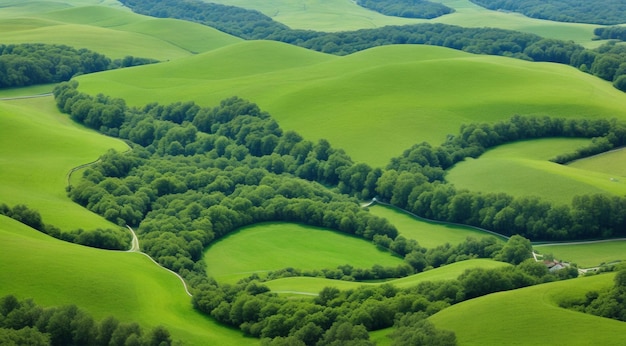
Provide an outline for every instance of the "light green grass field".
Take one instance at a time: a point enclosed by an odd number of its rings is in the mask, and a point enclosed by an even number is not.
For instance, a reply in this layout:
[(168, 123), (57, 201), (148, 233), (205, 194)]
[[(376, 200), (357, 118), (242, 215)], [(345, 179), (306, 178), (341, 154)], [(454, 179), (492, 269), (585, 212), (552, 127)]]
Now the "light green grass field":
[(51, 224), (64, 229), (82, 228), (88, 230), (98, 228), (117, 227), (100, 217), (90, 212), (71, 201), (66, 195), (67, 175), (71, 168), (95, 160), (109, 149), (123, 151), (127, 149), (126, 144), (120, 140), (106, 137), (78, 125), (57, 110), (52, 96), (39, 98), (8, 101), (0, 101), (0, 202), (12, 206), (16, 204), (24, 204), (40, 212), (45, 223)]
[(295, 277), (276, 279), (265, 283), (272, 291), (284, 293), (310, 295), (319, 293), (325, 287), (336, 287), (342, 290), (353, 289), (365, 285), (379, 285), (383, 283), (389, 283), (401, 288), (406, 288), (415, 286), (422, 282), (429, 281), (439, 281), (455, 279), (465, 271), (465, 270), (478, 267), (488, 269), (503, 267), (510, 264), (486, 259), (473, 259), (455, 263), (403, 278), (374, 283), (355, 282), (308, 277)]
[(626, 177), (626, 150), (622, 149), (616, 150), (591, 157), (575, 161), (567, 165), (574, 168), (575, 168), (598, 172), (610, 175), (616, 180), (619, 181)]
[[(495, 237), (494, 235), (470, 227), (432, 222), (417, 218), (395, 208), (381, 205), (375, 205), (368, 208), (373, 215), (385, 218), (391, 222), (398, 230), (400, 235), (408, 239), (415, 239), (422, 246), (426, 248), (431, 248), (448, 243), (455, 245), (465, 241), (467, 237), (481, 238), (484, 237)], [(498, 239), (504, 242), (504, 238), (496, 237)]]
[(167, 63), (88, 75), (79, 77), (80, 90), (92, 94), (102, 93), (124, 98), (132, 105), (141, 105), (155, 101), (163, 103), (192, 100), (206, 106), (215, 106), (223, 99), (235, 95), (252, 101), (274, 116), (284, 129), (297, 131), (310, 141), (326, 137), (334, 146), (345, 149), (356, 161), (382, 166), (415, 143), (426, 141), (435, 145), (441, 143), (448, 134), (456, 134), (461, 124), (505, 119), (515, 114), (572, 117), (626, 117), (626, 95), (606, 82), (567, 66), (547, 63), (534, 63), (502, 57), (474, 55), (438, 47), (410, 45), (378, 47), (344, 57), (330, 56), (275, 42), (257, 41), (237, 44), (196, 56)]
[(276, 21), (295, 29), (305, 29), (321, 31), (343, 31), (381, 27), (388, 25), (402, 25), (422, 23), (441, 23), (469, 27), (493, 27), (514, 30), (536, 34), (545, 37), (566, 40), (572, 40), (580, 44), (593, 45), (597, 43), (591, 41), (595, 25), (572, 23), (564, 23), (535, 19), (514, 13), (508, 13), (488, 10), (472, 3), (468, 0), (444, 0), (436, 1), (454, 9), (454, 13), (430, 20), (403, 18), (383, 15), (377, 12), (369, 10), (357, 5), (356, 1), (344, 0), (276, 0), (259, 1), (249, 0), (212, 0), (212, 2), (258, 10)]
[(51, 238), (4, 216), (0, 216), (0, 262), (2, 266), (0, 273), (0, 297), (11, 293), (21, 299), (32, 298), (41, 306), (54, 306), (74, 304), (86, 310), (99, 320), (111, 315), (124, 322), (135, 321), (148, 328), (163, 324), (171, 333), (173, 338), (183, 341), (185, 345), (229, 345), (256, 344), (257, 340), (245, 338), (237, 331), (221, 326), (193, 309), (191, 302), (178, 278), (159, 267), (142, 254), (99, 250), (68, 243)]
[(375, 245), (362, 239), (336, 232), (303, 225), (287, 223), (263, 223), (243, 228), (211, 245), (205, 252), (204, 259), (207, 264), (207, 273), (219, 282), (234, 283), (257, 272), (261, 277), (265, 272), (291, 267), (305, 270), (322, 269), (334, 269), (340, 265), (349, 264), (357, 268), (371, 268), (375, 263), (384, 266), (396, 266), (404, 262), (401, 258), (393, 256), (390, 252), (379, 250)]
[[(38, 43), (63, 44), (79, 48), (87, 48), (115, 59), (129, 55), (157, 59), (162, 61), (179, 58), (225, 46), (241, 40), (209, 27), (184, 21), (168, 19), (159, 19), (135, 14), (124, 8), (99, 6), (83, 6), (86, 4), (55, 3), (53, 2), (44, 7), (48, 12), (34, 6), (22, 8), (26, 13), (17, 14), (13, 17), (4, 19), (0, 15), (0, 28), (3, 32), (2, 43)], [(30, 12), (25, 10), (31, 8)]]
[(459, 345), (605, 345), (623, 345), (623, 336), (626, 331), (626, 323), (560, 308), (557, 303), (565, 297), (583, 297), (587, 291), (607, 288), (613, 285), (613, 273), (545, 284), (517, 290), (493, 294), (454, 305), (434, 315), (430, 319), (437, 327), (455, 332)]
[[(516, 196), (524, 196), (535, 195), (555, 203), (570, 204), (573, 197), (579, 195), (602, 193), (608, 193), (616, 195), (626, 195), (626, 182), (613, 179), (610, 174), (589, 170), (571, 165), (561, 165), (549, 162), (548, 159), (564, 153), (573, 152), (577, 148), (589, 143), (589, 140), (579, 139), (551, 138), (506, 144), (490, 150), (477, 159), (468, 159), (454, 166), (449, 172), (445, 179), (457, 187), (475, 191), (494, 192), (504, 192)], [(610, 167), (611, 163), (607, 161), (604, 167)]]
[(543, 254), (553, 254), (556, 259), (575, 263), (581, 268), (586, 268), (598, 266), (617, 261), (622, 261), (626, 260), (626, 241), (623, 240), (619, 241), (610, 241), (596, 242), (573, 244), (534, 245), (535, 250)]

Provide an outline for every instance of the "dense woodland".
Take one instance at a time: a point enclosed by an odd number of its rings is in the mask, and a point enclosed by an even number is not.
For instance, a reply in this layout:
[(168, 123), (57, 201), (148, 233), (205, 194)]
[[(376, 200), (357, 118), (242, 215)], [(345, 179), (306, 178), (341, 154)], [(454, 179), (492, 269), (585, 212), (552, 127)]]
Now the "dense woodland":
[(39, 84), (56, 83), (69, 80), (75, 75), (102, 71), (115, 68), (127, 67), (156, 62), (155, 60), (128, 56), (123, 59), (112, 60), (101, 54), (85, 49), (77, 49), (68, 46), (36, 43), (38, 44), (12, 44), (8, 45), (0, 44), (0, 88), (11, 87), (19, 87)]
[(573, 42), (543, 38), (537, 35), (508, 30), (489, 28), (465, 28), (457, 26), (441, 24), (424, 24), (400, 26), (387, 26), (380, 28), (330, 33), (307, 30), (293, 30), (256, 11), (193, 0), (122, 0), (121, 2), (136, 12), (157, 17), (182, 19), (204, 24), (245, 39), (265, 39), (279, 41), (330, 54), (345, 55), (376, 46), (395, 44), (426, 44), (451, 48), (477, 54), (499, 55), (534, 61), (552, 62), (567, 64), (611, 82), (620, 90), (626, 91), (626, 46), (609, 43), (594, 50), (587, 49)]
[(385, 15), (409, 18), (417, 18), (430, 19), (454, 12), (454, 10), (440, 3), (435, 3), (425, 0), (357, 0), (357, 4), (361, 6), (375, 11)]
[(619, 24), (626, 22), (626, 1), (622, 0), (597, 0), (593, 1), (583, 0), (526, 0), (522, 1), (516, 0), (469, 0), (472, 2), (483, 7), (493, 10), (501, 10), (521, 13), (529, 17), (564, 22), (570, 22), (596, 24), (610, 25)]
[(161, 326), (155, 328), (150, 331), (145, 331), (136, 323), (122, 323), (113, 317), (108, 317), (99, 322), (95, 321), (92, 316), (74, 305), (46, 308), (39, 306), (29, 299), (19, 301), (15, 296), (10, 295), (0, 298), (0, 344), (5, 345), (53, 346), (90, 345), (115, 346), (167, 346), (173, 344), (168, 330)]

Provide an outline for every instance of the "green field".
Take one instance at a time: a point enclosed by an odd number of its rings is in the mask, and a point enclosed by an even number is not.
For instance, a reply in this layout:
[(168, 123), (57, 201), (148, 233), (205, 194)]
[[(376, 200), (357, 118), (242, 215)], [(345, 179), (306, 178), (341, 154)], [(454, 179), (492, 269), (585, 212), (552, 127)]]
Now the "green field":
[(207, 264), (207, 273), (219, 282), (233, 283), (254, 273), (260, 274), (289, 267), (305, 270), (322, 269), (334, 269), (340, 265), (349, 264), (356, 268), (371, 268), (375, 263), (384, 266), (396, 266), (403, 263), (402, 259), (394, 256), (389, 252), (380, 250), (374, 245), (362, 239), (332, 231), (303, 225), (287, 223), (263, 223), (245, 227), (229, 235), (210, 246), (205, 252), (204, 259)]
[[(122, 58), (127, 55), (157, 59), (163, 61), (179, 58), (225, 46), (241, 40), (204, 25), (169, 19), (159, 19), (135, 14), (124, 8), (93, 6), (70, 7), (66, 2), (40, 2), (47, 6), (38, 6), (32, 1), (30, 6), (25, 5), (14, 16), (5, 18), (0, 15), (0, 29), (3, 33), (2, 44), (21, 43), (36, 43), (63, 44), (79, 48), (87, 48), (112, 58)], [(84, 1), (85, 5), (89, 5), (90, 1)]]
[(591, 157), (575, 161), (567, 165), (574, 168), (598, 172), (610, 175), (617, 181), (624, 180), (621, 178), (626, 178), (626, 150), (622, 149), (616, 150)]
[(72, 168), (95, 160), (109, 149), (121, 151), (127, 150), (127, 146), (123, 141), (103, 136), (76, 124), (65, 115), (60, 113), (57, 109), (52, 96), (40, 98), (0, 101), (0, 202), (12, 206), (16, 204), (24, 204), (40, 212), (45, 222), (66, 230), (80, 228), (89, 229), (116, 227), (101, 217), (88, 211), (70, 200), (66, 195), (67, 175)]
[(429, 318), (437, 327), (455, 332), (459, 345), (591, 345), (613, 345), (624, 344), (623, 336), (626, 331), (626, 323), (560, 308), (557, 303), (567, 297), (583, 297), (587, 291), (607, 288), (613, 285), (613, 273), (539, 285), (512, 291), (497, 293), (464, 302), (450, 307)]
[(598, 42), (592, 42), (593, 29), (600, 25), (593, 25), (573, 23), (565, 23), (534, 19), (515, 13), (508, 13), (488, 10), (472, 3), (468, 0), (444, 0), (436, 1), (454, 9), (454, 13), (430, 20), (403, 18), (383, 15), (377, 12), (369, 10), (357, 5), (356, 1), (344, 0), (270, 0), (264, 1), (242, 0), (212, 0), (212, 2), (258, 10), (276, 21), (295, 29), (304, 29), (322, 31), (345, 31), (380, 27), (388, 25), (402, 25), (422, 23), (441, 23), (469, 27), (493, 27), (514, 30), (531, 33), (546, 37), (567, 40), (571, 40), (584, 45), (594, 45)]
[[(532, 195), (539, 196), (554, 203), (569, 204), (574, 196), (579, 195), (602, 193), (608, 193), (616, 195), (626, 195), (626, 183), (612, 178), (611, 174), (601, 172), (597, 170), (588, 170), (590, 166), (560, 165), (547, 161), (559, 154), (569, 153), (586, 144), (590, 141), (583, 139), (551, 138), (538, 140), (522, 141), (503, 145), (490, 150), (477, 159), (468, 159), (454, 166), (446, 176), (446, 180), (459, 188), (476, 191), (491, 192), (505, 192), (514, 196), (527, 196)], [(609, 161), (603, 167), (614, 167)]]
[(626, 241), (621, 240), (619, 241), (610, 241), (594, 242), (575, 244), (533, 245), (535, 250), (543, 254), (552, 254), (557, 259), (570, 262), (575, 263), (581, 268), (585, 268), (594, 267), (613, 262), (626, 260)]
[(135, 321), (148, 328), (163, 324), (170, 331), (174, 339), (184, 340), (185, 344), (202, 345), (210, 344), (229, 345), (256, 344), (257, 340), (244, 338), (239, 332), (222, 326), (193, 309), (191, 302), (178, 278), (157, 266), (145, 256), (135, 253), (100, 250), (63, 242), (49, 237), (4, 216), (0, 216), (0, 262), (2, 266), (0, 273), (0, 297), (11, 293), (21, 299), (32, 298), (41, 306), (53, 306), (74, 304), (86, 310), (99, 320), (111, 315), (124, 322)]
[[(377, 204), (368, 208), (370, 212), (377, 216), (385, 218), (391, 222), (398, 230), (399, 234), (408, 239), (415, 239), (422, 247), (431, 248), (448, 243), (455, 245), (465, 241), (467, 237), (481, 238), (484, 237), (493, 237), (493, 235), (467, 226), (447, 224), (443, 223), (426, 221), (410, 215), (405, 212), (392, 207)], [(504, 238), (496, 237), (504, 242)]]
[(363, 285), (379, 285), (383, 283), (390, 283), (401, 288), (406, 288), (414, 286), (422, 282), (429, 281), (438, 281), (455, 279), (465, 271), (465, 270), (478, 267), (488, 269), (503, 267), (510, 264), (486, 259), (473, 259), (455, 263), (403, 278), (374, 283), (355, 282), (309, 277), (295, 277), (276, 279), (265, 283), (271, 290), (280, 293), (290, 294), (313, 295), (318, 293), (325, 287), (336, 287), (342, 290), (353, 289)]
[(328, 139), (334, 146), (345, 149), (356, 161), (382, 166), (413, 144), (426, 141), (436, 145), (442, 142), (448, 134), (456, 134), (461, 124), (505, 119), (515, 114), (572, 117), (626, 117), (626, 95), (606, 82), (568, 66), (548, 63), (535, 63), (502, 57), (474, 55), (440, 47), (408, 45), (378, 47), (343, 57), (331, 56), (275, 42), (263, 41), (249, 41), (167, 63), (82, 76), (78, 78), (80, 90), (92, 94), (102, 93), (124, 98), (133, 106), (156, 101), (166, 103), (191, 99), (204, 106), (215, 106), (223, 99), (236, 95), (254, 102), (274, 116), (285, 130), (296, 130), (309, 140)]

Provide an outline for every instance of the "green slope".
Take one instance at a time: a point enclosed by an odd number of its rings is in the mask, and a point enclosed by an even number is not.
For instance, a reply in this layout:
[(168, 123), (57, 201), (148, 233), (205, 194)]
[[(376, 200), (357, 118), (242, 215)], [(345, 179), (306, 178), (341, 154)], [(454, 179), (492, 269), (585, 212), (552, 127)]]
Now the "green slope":
[(593, 171), (611, 175), (614, 180), (623, 180), (626, 176), (626, 151), (623, 147), (621, 149), (583, 159), (568, 164), (570, 167)]
[(304, 270), (325, 269), (333, 269), (341, 265), (349, 264), (356, 268), (370, 268), (375, 264), (394, 267), (403, 263), (402, 259), (394, 256), (389, 252), (380, 250), (373, 244), (360, 238), (310, 226), (286, 223), (264, 223), (242, 228), (211, 245), (206, 251), (203, 258), (207, 265), (207, 274), (215, 278), (219, 282), (234, 283), (257, 272), (261, 277), (267, 272), (291, 267)]
[(534, 245), (535, 250), (543, 254), (552, 254), (557, 259), (570, 262), (575, 263), (581, 268), (588, 268), (619, 261), (626, 261), (626, 240), (620, 240), (618, 241), (606, 241), (582, 243)]
[(112, 226), (109, 222), (74, 203), (66, 196), (67, 175), (72, 168), (95, 160), (109, 149), (123, 151), (128, 148), (123, 141), (103, 136), (78, 125), (58, 111), (51, 96), (39, 98), (4, 101), (0, 101), (0, 203), (5, 203), (11, 206), (17, 204), (25, 204), (41, 213), (45, 222), (64, 229), (82, 228), (88, 230), (96, 228), (107, 228)]
[(3, 20), (0, 15), (0, 27), (3, 33), (2, 44), (36, 42), (55, 44), (64, 44), (78, 48), (87, 48), (114, 58), (121, 58), (128, 55), (166, 60), (179, 58), (225, 46), (241, 40), (209, 27), (180, 20), (160, 19), (134, 14), (127, 9), (101, 6), (84, 6), (79, 3), (72, 7), (67, 3), (51, 3), (56, 5), (44, 6), (48, 11), (43, 11), (35, 6), (29, 12), (16, 14)]
[(605, 289), (613, 285), (613, 274), (608, 274), (552, 283), (511, 291), (498, 293), (460, 303), (435, 314), (430, 319), (437, 327), (455, 332), (460, 345), (617, 345), (624, 344), (623, 336), (626, 331), (626, 323), (568, 310), (558, 307), (558, 301), (569, 296), (584, 297), (585, 291)]
[[(284, 129), (297, 131), (310, 141), (325, 137), (336, 147), (344, 148), (355, 160), (381, 166), (416, 142), (426, 141), (436, 144), (441, 143), (447, 135), (457, 133), (461, 124), (505, 119), (514, 114), (543, 115), (570, 117), (626, 117), (626, 95), (606, 82), (567, 66), (548, 63), (534, 63), (502, 57), (474, 55), (439, 47), (408, 45), (378, 47), (344, 57), (327, 56), (276, 42), (243, 42), (235, 47), (231, 46), (175, 62), (78, 77), (81, 90), (92, 94), (103, 93), (124, 98), (134, 106), (156, 101), (163, 103), (192, 99), (203, 105), (216, 105), (220, 100), (235, 95), (251, 100), (273, 115)], [(244, 58), (233, 59), (232, 49), (238, 51)], [(277, 65), (277, 60), (285, 64), (284, 69)], [(267, 51), (271, 52), (271, 61), (267, 61)]]
[(173, 338), (183, 341), (187, 345), (205, 345), (210, 344), (229, 345), (256, 344), (256, 340), (243, 338), (239, 332), (224, 327), (195, 311), (178, 278), (157, 266), (146, 257), (138, 253), (119, 252), (99, 250), (67, 243), (49, 237), (4, 216), (0, 216), (0, 262), (2, 266), (0, 273), (0, 296), (13, 294), (20, 298), (33, 298), (39, 305), (50, 306), (74, 304), (88, 311), (98, 320), (111, 315), (124, 322), (136, 321), (145, 327), (164, 326), (170, 330)]

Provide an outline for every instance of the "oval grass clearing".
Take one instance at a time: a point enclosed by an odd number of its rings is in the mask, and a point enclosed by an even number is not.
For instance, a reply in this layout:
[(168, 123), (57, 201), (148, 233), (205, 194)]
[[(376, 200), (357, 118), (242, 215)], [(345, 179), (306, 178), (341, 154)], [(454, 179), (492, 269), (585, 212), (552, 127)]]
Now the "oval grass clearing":
[(260, 274), (289, 267), (306, 270), (323, 269), (333, 269), (340, 265), (349, 264), (356, 268), (370, 268), (376, 264), (384, 266), (396, 266), (403, 263), (402, 259), (393, 255), (389, 252), (381, 250), (371, 243), (362, 239), (344, 234), (320, 228), (290, 223), (275, 223), (271, 222), (254, 225), (242, 228), (220, 240), (206, 250), (204, 255), (204, 259), (207, 265), (207, 274), (215, 278), (218, 282), (233, 283), (254, 273)]

